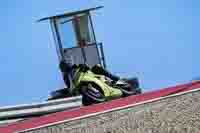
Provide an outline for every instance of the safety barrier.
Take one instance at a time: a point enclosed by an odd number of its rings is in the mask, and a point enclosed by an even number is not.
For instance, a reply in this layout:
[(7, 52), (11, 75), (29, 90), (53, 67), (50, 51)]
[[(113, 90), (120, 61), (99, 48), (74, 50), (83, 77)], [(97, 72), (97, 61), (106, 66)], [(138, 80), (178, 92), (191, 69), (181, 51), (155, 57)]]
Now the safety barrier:
[(62, 99), (49, 101), (40, 103), (28, 104), (13, 106), (1, 107), (0, 110), (0, 120), (6, 120), (19, 118), (23, 118), (35, 116), (43, 115), (45, 114), (57, 112), (74, 108), (82, 106), (82, 97), (80, 96), (76, 96), (78, 97), (74, 97)]

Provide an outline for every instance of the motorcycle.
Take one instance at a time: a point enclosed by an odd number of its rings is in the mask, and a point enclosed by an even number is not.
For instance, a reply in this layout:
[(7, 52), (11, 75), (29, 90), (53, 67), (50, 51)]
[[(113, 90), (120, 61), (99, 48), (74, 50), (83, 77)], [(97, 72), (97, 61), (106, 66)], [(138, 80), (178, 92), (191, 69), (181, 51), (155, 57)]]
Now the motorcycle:
[(71, 78), (72, 80), (71, 89), (65, 88), (67, 89), (62, 89), (54, 92), (51, 97), (50, 100), (60, 98), (66, 97), (82, 95), (82, 99), (83, 105), (89, 105), (99, 103), (122, 97), (124, 97), (132, 95), (140, 94), (141, 92), (139, 88), (139, 84), (137, 79), (136, 78), (132, 79), (121, 79), (117, 76), (113, 75), (107, 71), (99, 65), (95, 65), (94, 67), (90, 68), (86, 65), (84, 64), (80, 64), (78, 65), (74, 65), (71, 70), (73, 73)]

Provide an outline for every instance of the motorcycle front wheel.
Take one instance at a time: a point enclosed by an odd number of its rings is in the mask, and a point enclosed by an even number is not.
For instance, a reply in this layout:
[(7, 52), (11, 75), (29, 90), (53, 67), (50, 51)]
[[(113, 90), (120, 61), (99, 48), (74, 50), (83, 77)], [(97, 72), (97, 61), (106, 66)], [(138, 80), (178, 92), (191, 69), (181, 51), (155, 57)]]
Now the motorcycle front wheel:
[(83, 105), (87, 105), (85, 106), (89, 105), (99, 103), (105, 102), (106, 100), (106, 99), (103, 93), (100, 89), (100, 88), (96, 86), (89, 83), (90, 84), (85, 85), (87, 84), (81, 86), (81, 90), (82, 100)]

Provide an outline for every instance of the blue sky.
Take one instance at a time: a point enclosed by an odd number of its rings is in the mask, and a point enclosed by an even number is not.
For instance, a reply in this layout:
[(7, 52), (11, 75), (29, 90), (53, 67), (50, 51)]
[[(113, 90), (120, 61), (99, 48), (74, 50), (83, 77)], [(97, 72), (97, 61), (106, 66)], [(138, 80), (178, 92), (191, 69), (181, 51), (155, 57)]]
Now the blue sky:
[(0, 14), (1, 18), (0, 25), (0, 37), (1, 35), (0, 56), (1, 63), (0, 70), (0, 81), (1, 85), (0, 102), (0, 106), (36, 102), (45, 100), (50, 92), (63, 87), (63, 82), (58, 67), (58, 62), (52, 36), (48, 22), (36, 23), (39, 18), (62, 13), (68, 11), (103, 5), (105, 8), (96, 12), (93, 17), (95, 24), (95, 29), (98, 40), (103, 42), (104, 46), (107, 64), (109, 70), (123, 77), (128, 77), (137, 76), (140, 80), (142, 88), (147, 91), (175, 85), (188, 82), (192, 79), (200, 76), (200, 63), (198, 58), (200, 54), (199, 36), (200, 32), (200, 14), (200, 1), (196, 0), (169, 0), (165, 1), (161, 0), (153, 0), (149, 1), (143, 0), (138, 1), (94, 0), (62, 0), (56, 1), (44, 0), (40, 1), (38, 0), (26, 1), (8, 0), (0, 2)]

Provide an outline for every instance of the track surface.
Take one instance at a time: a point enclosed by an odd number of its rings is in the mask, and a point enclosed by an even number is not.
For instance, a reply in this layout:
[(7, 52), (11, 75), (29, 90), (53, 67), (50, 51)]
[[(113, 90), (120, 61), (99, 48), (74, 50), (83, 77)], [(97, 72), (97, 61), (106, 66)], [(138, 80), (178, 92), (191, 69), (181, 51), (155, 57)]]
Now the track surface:
[(176, 94), (182, 92), (184, 92), (195, 89), (200, 88), (200, 82), (192, 82), (194, 83), (190, 83), (173, 87), (171, 87), (155, 91), (146, 93), (140, 95), (127, 97), (128, 98), (123, 98), (104, 103), (98, 104), (95, 105), (82, 107), (68, 111), (59, 112), (52, 114), (40, 117), (29, 119), (21, 122), (17, 122), (0, 128), (0, 133), (10, 133), (23, 131), (25, 130), (38, 128), (52, 125), (65, 122), (74, 120), (87, 117), (90, 116), (95, 115), (98, 113), (105, 113), (110, 111), (122, 109), (127, 107), (136, 105), (140, 103), (143, 103), (150, 100), (157, 99), (161, 97), (164, 97), (172, 94)]

